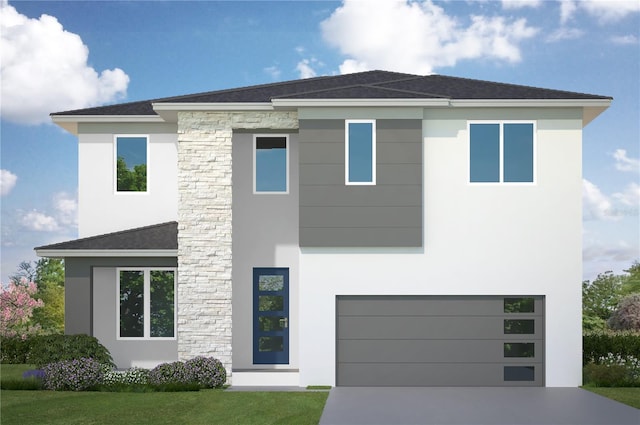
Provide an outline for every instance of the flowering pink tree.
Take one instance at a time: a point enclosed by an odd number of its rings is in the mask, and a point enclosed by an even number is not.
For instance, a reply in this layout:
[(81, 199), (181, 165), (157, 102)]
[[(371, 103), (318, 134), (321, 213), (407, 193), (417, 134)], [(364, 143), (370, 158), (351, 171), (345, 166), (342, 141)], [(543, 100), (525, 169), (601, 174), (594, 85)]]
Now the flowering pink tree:
[(44, 306), (43, 300), (36, 299), (32, 296), (37, 292), (37, 287), (35, 283), (22, 278), (19, 282), (12, 281), (7, 285), (2, 284), (2, 289), (0, 295), (0, 337), (8, 337), (19, 336), (24, 339), (27, 335), (37, 333), (40, 325), (32, 326), (29, 322), (35, 308), (40, 308)]

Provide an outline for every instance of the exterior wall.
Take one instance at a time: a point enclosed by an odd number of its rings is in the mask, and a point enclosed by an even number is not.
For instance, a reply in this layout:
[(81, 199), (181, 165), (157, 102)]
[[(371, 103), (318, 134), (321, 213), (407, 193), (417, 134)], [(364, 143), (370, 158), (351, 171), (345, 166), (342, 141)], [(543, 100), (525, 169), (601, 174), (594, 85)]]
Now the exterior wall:
[(177, 267), (176, 258), (139, 258), (133, 257), (111, 258), (80, 258), (70, 257), (65, 259), (65, 334), (87, 334), (97, 337), (110, 351), (119, 369), (136, 365), (149, 367), (157, 359), (164, 361), (177, 358), (176, 341), (162, 344), (146, 341), (115, 341), (116, 329), (116, 267)]
[(179, 359), (186, 359), (201, 355), (214, 356), (224, 364), (230, 378), (232, 367), (232, 160), (232, 139), (233, 129), (272, 129), (285, 130), (298, 128), (297, 112), (251, 112), (234, 113), (220, 112), (178, 112), (178, 184), (179, 190), (178, 231), (178, 261), (180, 266), (178, 276), (178, 336), (179, 340), (178, 349)]
[[(253, 134), (237, 134), (233, 135), (233, 210), (233, 297), (232, 301), (233, 317), (233, 368), (236, 370), (276, 368), (283, 369), (298, 369), (298, 268), (299, 258), (298, 235), (298, 135), (294, 133), (289, 135), (289, 157), (290, 177), (288, 194), (253, 194)], [(288, 365), (253, 365), (253, 281), (253, 267), (289, 267), (289, 293), (290, 301), (289, 322), (290, 344), (289, 348), (290, 356)]]
[[(150, 124), (119, 123), (115, 124), (79, 124), (78, 227), (79, 237), (85, 237), (175, 220), (177, 219), (177, 137), (175, 124)], [(115, 192), (114, 136), (123, 134), (149, 135), (147, 173), (148, 191), (144, 193), (119, 193)]]
[(376, 124), (377, 177), (375, 186), (345, 185), (345, 119), (300, 119), (300, 247), (384, 247), (421, 246), (422, 242), (422, 121), (417, 119), (377, 119)]
[[(337, 295), (539, 295), (545, 297), (545, 386), (578, 386), (581, 382), (581, 139), (582, 117), (580, 110), (526, 109), (425, 109), (423, 122), (424, 200), (424, 248), (302, 248), (300, 260), (300, 385), (335, 385), (335, 308)], [(537, 120), (537, 180), (535, 184), (475, 185), (468, 183), (468, 119), (516, 119)]]
[(117, 268), (93, 267), (93, 335), (104, 345), (108, 348), (118, 368), (126, 368), (135, 367), (152, 368), (161, 363), (174, 361), (178, 360), (177, 351), (177, 340), (117, 340), (118, 324), (116, 319), (117, 301)]

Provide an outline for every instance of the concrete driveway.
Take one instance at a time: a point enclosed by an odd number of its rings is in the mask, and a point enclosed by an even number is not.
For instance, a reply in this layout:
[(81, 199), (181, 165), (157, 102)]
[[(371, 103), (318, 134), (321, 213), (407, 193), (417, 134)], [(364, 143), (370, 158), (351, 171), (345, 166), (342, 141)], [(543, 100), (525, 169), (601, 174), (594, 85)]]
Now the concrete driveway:
[(470, 388), (436, 387), (424, 388), (388, 388), (336, 387), (331, 390), (320, 421), (320, 425), (408, 425), (412, 424), (429, 425), (461, 424), (522, 425), (640, 425), (640, 410), (625, 405), (578, 388), (490, 388), (486, 387)]

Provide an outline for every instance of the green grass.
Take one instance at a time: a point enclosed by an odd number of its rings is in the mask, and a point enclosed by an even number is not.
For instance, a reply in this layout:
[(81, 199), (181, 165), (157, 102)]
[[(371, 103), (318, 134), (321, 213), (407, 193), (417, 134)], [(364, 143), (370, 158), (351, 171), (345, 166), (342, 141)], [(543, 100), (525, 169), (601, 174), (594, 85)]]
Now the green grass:
[(152, 393), (61, 392), (43, 391), (1, 391), (1, 421), (2, 425), (23, 424), (81, 424), (85, 425), (98, 424), (152, 424), (156, 425), (181, 423), (200, 424), (318, 424), (328, 393), (323, 392), (229, 392), (222, 390), (202, 390), (198, 392)]
[(592, 387), (586, 386), (582, 388), (603, 396), (620, 402), (636, 408), (640, 409), (640, 387)]

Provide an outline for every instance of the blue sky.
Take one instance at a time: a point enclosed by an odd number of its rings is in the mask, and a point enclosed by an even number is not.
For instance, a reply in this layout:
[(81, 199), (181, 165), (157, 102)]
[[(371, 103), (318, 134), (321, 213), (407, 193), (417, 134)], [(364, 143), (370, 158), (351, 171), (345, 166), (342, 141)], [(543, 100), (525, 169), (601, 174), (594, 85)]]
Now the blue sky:
[(0, 1), (1, 43), (1, 246), (2, 282), (14, 271), (21, 260), (35, 260), (34, 247), (77, 237), (77, 145), (75, 137), (50, 123), (47, 113), (91, 106), (185, 94), (278, 81), (374, 69), (382, 69), (421, 74), (432, 73), (614, 96), (613, 106), (584, 129), (583, 165), (584, 229), (583, 251), (585, 280), (607, 270), (620, 272), (640, 256), (640, 1), (620, 1), (382, 1), (180, 1), (146, 2), (106, 1)]

